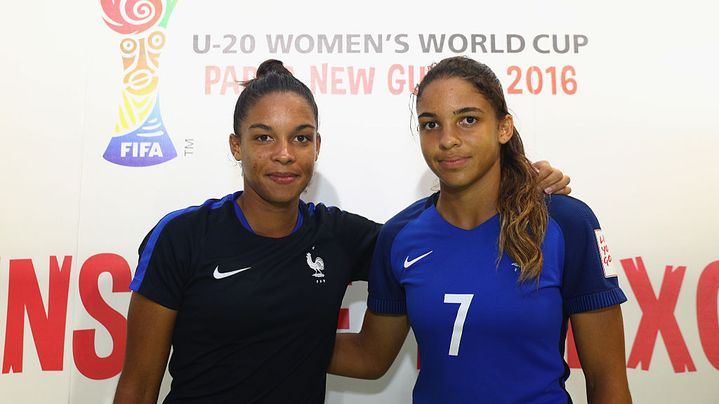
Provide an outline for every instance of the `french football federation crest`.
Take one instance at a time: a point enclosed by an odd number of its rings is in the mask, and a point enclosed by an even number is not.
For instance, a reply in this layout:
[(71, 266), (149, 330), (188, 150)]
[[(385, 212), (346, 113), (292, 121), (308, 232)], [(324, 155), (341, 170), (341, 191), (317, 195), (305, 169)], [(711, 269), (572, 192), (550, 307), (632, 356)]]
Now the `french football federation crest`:
[[(311, 275), (317, 279), (317, 283), (324, 283), (326, 279), (322, 279), (326, 276), (323, 272), (325, 268), (324, 263), (321, 257), (312, 258), (311, 252), (307, 252), (306, 255), (307, 265), (315, 272)], [(314, 245), (311, 249), (314, 250)]]

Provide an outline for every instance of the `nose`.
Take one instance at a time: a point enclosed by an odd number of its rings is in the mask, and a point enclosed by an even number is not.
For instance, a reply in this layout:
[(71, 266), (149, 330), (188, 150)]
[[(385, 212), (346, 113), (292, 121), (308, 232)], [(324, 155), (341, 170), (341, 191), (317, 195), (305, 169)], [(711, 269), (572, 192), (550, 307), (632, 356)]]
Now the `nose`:
[(274, 155), (274, 160), (284, 165), (292, 163), (295, 159), (291, 143), (287, 140), (283, 139), (276, 142), (276, 149)]
[(452, 126), (442, 127), (440, 132), (439, 145), (441, 149), (447, 150), (459, 145), (461, 141), (458, 135)]

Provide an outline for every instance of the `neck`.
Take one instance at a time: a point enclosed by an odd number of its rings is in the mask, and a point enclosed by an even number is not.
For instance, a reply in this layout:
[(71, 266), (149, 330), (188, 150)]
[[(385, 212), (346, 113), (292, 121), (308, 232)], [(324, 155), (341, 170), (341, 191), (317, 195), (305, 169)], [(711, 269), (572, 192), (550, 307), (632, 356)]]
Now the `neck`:
[(290, 235), (296, 224), (298, 213), (298, 200), (285, 204), (274, 204), (264, 199), (252, 190), (245, 190), (236, 200), (249, 224), (252, 229), (256, 234), (267, 237), (276, 238), (280, 238)]
[(446, 221), (455, 226), (466, 230), (470, 230), (480, 225), (492, 217), (497, 213), (497, 203), (499, 194), (500, 176), (500, 166), (498, 161), (483, 177), (466, 187), (454, 188), (440, 184), (440, 193), (436, 208), (438, 212)]

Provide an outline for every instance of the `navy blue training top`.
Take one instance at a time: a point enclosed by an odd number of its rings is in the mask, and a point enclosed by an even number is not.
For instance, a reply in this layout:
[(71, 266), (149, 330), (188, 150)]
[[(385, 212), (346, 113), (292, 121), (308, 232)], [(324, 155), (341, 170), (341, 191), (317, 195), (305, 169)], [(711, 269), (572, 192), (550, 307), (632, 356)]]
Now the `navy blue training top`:
[(243, 225), (241, 212), (235, 201), (238, 193), (168, 214), (152, 229), (140, 246), (140, 260), (130, 288), (155, 302), (177, 311), (169, 369), (173, 378), (170, 392), (164, 403), (304, 403), (319, 404), (324, 402), (326, 373), (333, 348), (340, 306), (348, 283), (354, 280), (366, 280), (371, 256), (380, 225), (362, 217), (320, 204), (299, 202), (300, 213), (297, 230), (282, 238), (268, 238), (253, 233), (248, 225)]

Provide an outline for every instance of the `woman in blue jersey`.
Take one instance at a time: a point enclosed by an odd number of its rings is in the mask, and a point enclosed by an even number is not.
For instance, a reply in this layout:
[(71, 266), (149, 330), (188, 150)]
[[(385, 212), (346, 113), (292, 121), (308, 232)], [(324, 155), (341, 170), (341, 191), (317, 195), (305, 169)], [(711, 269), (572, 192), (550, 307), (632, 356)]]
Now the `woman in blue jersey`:
[[(133, 291), (129, 309), (126, 358), (115, 396), (115, 403), (155, 403), (168, 358), (172, 384), (165, 403), (318, 403), (324, 402), (326, 371), (330, 360), (340, 306), (348, 282), (367, 279), (370, 257), (380, 226), (368, 219), (319, 204), (305, 203), (299, 198), (312, 176), (321, 143), (318, 127), (318, 109), (311, 91), (277, 61), (271, 59), (259, 66), (256, 78), (248, 82), (236, 103), (230, 146), (234, 158), (242, 163), (244, 190), (166, 215), (150, 232), (140, 246), (138, 267), (130, 287)], [(541, 171), (546, 177), (542, 186), (567, 185), (561, 173), (545, 165)]]
[(569, 318), (586, 378), (589, 403), (626, 403), (631, 401), (626, 375), (622, 316), (619, 304), (627, 300), (618, 285), (607, 246), (596, 218), (587, 205), (568, 196), (545, 197), (534, 191), (535, 173), (525, 155), (521, 139), (508, 110), (499, 80), (487, 66), (465, 57), (453, 57), (437, 63), (419, 84), (415, 98), (421, 146), (426, 163), (439, 178), (441, 191), (410, 206), (384, 224), (378, 239), (370, 272), (368, 306), (360, 334), (338, 334), (329, 372), (360, 378), (379, 378), (393, 362), (411, 326), (418, 343), (421, 368), (413, 393), (413, 403), (563, 403), (572, 402), (564, 386), (570, 370), (562, 357)]

